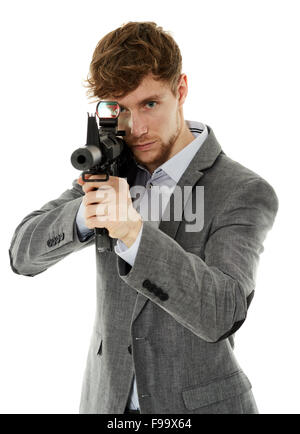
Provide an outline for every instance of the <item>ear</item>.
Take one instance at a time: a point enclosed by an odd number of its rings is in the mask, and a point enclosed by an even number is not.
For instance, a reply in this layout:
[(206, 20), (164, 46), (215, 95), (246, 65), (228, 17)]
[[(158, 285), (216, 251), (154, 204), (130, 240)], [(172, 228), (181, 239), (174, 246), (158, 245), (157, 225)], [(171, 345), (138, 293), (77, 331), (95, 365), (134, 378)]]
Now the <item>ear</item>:
[(178, 85), (177, 92), (179, 98), (178, 103), (179, 101), (179, 106), (183, 105), (187, 96), (188, 90), (187, 75), (183, 73), (180, 77), (178, 81)]

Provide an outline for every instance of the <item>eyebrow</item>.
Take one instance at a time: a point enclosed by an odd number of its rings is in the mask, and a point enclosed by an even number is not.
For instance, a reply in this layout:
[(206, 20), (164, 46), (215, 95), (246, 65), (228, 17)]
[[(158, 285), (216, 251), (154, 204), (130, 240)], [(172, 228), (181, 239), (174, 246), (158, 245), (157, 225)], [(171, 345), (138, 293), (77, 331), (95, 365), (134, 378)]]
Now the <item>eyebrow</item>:
[[(141, 106), (150, 101), (157, 100), (162, 100), (164, 95), (160, 94), (154, 94), (142, 100), (137, 103), (138, 106)], [(119, 106), (122, 108), (127, 108), (127, 107), (119, 103)]]

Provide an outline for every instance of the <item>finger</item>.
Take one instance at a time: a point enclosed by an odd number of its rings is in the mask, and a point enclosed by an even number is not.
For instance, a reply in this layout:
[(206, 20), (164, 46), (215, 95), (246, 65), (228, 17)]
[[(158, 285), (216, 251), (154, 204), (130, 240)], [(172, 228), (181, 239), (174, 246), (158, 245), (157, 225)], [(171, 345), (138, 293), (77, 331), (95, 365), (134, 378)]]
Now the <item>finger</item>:
[(99, 194), (101, 197), (102, 191), (107, 191), (112, 189), (115, 187), (113, 187), (107, 182), (98, 182), (100, 183), (95, 182), (96, 183), (92, 182), (88, 183), (85, 183), (83, 187), (82, 185), (83, 192), (87, 193), (91, 191), (99, 191)]
[(89, 229), (100, 228), (105, 228), (109, 229), (111, 225), (109, 221), (104, 221), (106, 220), (101, 221), (97, 218), (95, 217), (91, 217), (86, 221), (86, 225)]
[(88, 228), (92, 229), (97, 227), (100, 228), (111, 226), (112, 222), (111, 222), (109, 217), (107, 216), (94, 216), (87, 219), (86, 219), (85, 223)]
[(94, 175), (89, 175), (89, 179), (105, 179), (107, 178), (106, 174), (98, 174)]
[(82, 188), (85, 193), (87, 193), (91, 191), (99, 189), (98, 188), (98, 183), (89, 183), (91, 182), (87, 183), (87, 182), (83, 184)]
[(92, 204), (94, 205), (90, 205), (86, 206), (85, 211), (85, 219), (88, 219), (92, 217), (96, 217), (97, 215), (97, 208), (98, 204)]
[(101, 204), (103, 203), (99, 204), (88, 205), (85, 210), (85, 217), (87, 218), (94, 217), (98, 217), (109, 216), (113, 210), (110, 204)]
[(88, 205), (85, 210), (85, 218), (95, 217), (99, 217), (108, 216), (111, 220), (112, 221), (116, 221), (117, 219), (118, 212), (117, 208), (114, 204), (110, 203), (102, 203), (98, 204)]
[[(82, 177), (82, 176), (81, 174), (77, 181), (79, 183), (77, 184), (83, 185), (85, 182)], [(84, 175), (86, 179), (89, 179), (91, 175), (90, 174), (86, 174)]]
[(107, 203), (111, 202), (113, 197), (111, 195), (109, 191), (99, 189), (95, 191), (90, 191), (86, 193), (83, 199), (84, 205), (87, 206), (91, 204), (103, 203)]
[(105, 186), (106, 183), (98, 182), (84, 182), (84, 186), (83, 184), (82, 189), (86, 192), (93, 191), (91, 190), (96, 190)]

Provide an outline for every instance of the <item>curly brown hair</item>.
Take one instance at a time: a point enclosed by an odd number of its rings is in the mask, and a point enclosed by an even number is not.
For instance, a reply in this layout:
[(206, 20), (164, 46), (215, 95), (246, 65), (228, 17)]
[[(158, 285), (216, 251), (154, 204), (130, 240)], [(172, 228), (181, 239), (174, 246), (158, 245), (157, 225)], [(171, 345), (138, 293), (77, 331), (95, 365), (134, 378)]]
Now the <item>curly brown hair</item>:
[(99, 41), (94, 51), (90, 67), (89, 74), (86, 80), (88, 89), (87, 94), (88, 98), (96, 97), (97, 100), (111, 97), (122, 98), (137, 88), (145, 77), (152, 73), (154, 79), (168, 82), (172, 92), (176, 97), (178, 80), (181, 74), (182, 64), (182, 59), (179, 47), (170, 34), (153, 22), (129, 22), (110, 32)]

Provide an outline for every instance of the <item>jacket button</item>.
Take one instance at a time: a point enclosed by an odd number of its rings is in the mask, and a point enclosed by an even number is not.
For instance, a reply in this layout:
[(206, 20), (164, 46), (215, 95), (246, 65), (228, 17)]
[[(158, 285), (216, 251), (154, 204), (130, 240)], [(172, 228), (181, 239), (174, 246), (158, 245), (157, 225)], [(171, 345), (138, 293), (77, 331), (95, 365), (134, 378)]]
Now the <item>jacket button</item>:
[(160, 289), (162, 288), (160, 288), (155, 285), (152, 286), (152, 291), (154, 294), (155, 295), (159, 297), (163, 294), (163, 291)]
[(145, 281), (144, 279), (143, 286), (144, 288), (149, 289), (153, 286), (152, 285), (151, 283), (147, 278)]
[(152, 286), (149, 286), (149, 288), (147, 288), (149, 292), (153, 292), (155, 296), (156, 294), (156, 288), (158, 288), (154, 285), (150, 285)]
[(132, 348), (130, 344), (128, 347), (128, 350), (129, 354), (132, 354)]

